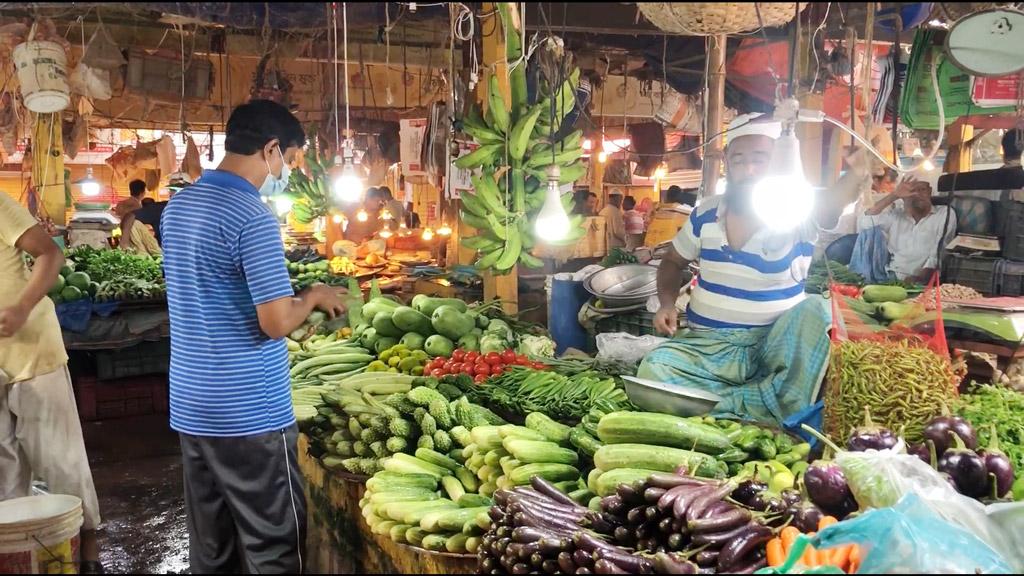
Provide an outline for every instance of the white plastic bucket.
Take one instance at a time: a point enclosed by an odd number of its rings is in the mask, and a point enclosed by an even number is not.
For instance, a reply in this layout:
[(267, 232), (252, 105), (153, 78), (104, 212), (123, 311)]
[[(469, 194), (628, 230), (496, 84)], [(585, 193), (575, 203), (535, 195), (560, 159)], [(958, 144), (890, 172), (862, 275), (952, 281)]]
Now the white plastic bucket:
[(66, 53), (58, 43), (43, 41), (26, 41), (16, 46), (13, 51), (13, 59), (17, 70), (21, 91), (25, 106), (30, 110), (37, 113), (51, 113), (63, 110), (70, 104)]
[(82, 504), (79, 498), (67, 495), (46, 495), (20, 498), (0, 502), (0, 574), (20, 574), (31, 573), (54, 574), (76, 574), (79, 551), (79, 532), (83, 522)]

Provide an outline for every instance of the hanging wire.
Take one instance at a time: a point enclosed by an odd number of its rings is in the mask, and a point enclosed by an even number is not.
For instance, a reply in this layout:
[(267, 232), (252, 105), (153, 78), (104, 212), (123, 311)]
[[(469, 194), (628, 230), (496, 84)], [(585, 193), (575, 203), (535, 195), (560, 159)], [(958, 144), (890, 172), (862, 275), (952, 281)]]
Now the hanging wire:
[(337, 50), (338, 46), (337, 33), (337, 3), (331, 3), (331, 9), (332, 25), (333, 47), (332, 54), (334, 62), (334, 118), (336, 142), (335, 155), (341, 155), (340, 134), (340, 124), (338, 108), (339, 78)]
[(344, 65), (345, 83), (344, 81), (345, 99), (346, 135), (347, 138), (351, 138), (350, 121), (350, 108), (348, 64), (348, 39), (347, 16), (347, 2), (342, 2), (343, 31), (343, 45)]
[(832, 2), (828, 2), (826, 8), (825, 13), (820, 25), (815, 30), (811, 37), (811, 49), (815, 59), (816, 64), (814, 78), (810, 89), (810, 93), (814, 93), (819, 78), (821, 65), (816, 44), (816, 39), (818, 35), (825, 26), (827, 22), (832, 4)]

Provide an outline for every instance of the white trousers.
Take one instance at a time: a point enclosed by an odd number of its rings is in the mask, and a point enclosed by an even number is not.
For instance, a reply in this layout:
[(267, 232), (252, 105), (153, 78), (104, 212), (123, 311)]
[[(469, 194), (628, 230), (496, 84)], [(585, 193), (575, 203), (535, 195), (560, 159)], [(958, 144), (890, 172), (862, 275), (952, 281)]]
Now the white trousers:
[(51, 493), (72, 495), (82, 499), (84, 517), (83, 530), (95, 530), (100, 523), (98, 500), (89, 465), (69, 372), (65, 366), (53, 372), (12, 384), (6, 382), (6, 376), (0, 371), (0, 501), (30, 495), (33, 475), (45, 481)]

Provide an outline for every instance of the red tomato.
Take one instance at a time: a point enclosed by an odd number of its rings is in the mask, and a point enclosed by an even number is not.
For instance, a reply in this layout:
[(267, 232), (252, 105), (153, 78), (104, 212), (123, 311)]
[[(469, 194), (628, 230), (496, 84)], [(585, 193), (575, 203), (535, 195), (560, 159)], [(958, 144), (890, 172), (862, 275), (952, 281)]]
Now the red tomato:
[(482, 375), (478, 375), (474, 378), (474, 382), (477, 384), (482, 384), (486, 381), (488, 377), (484, 375), (480, 374)]
[(533, 365), (532, 364), (528, 359), (524, 358), (517, 358), (516, 364), (522, 366), (526, 367), (530, 367)]
[(439, 378), (445, 376), (445, 373), (443, 369), (439, 368), (435, 368), (430, 371), (431, 376)]
[(520, 363), (524, 361), (528, 361), (529, 360), (527, 356), (523, 354), (518, 354), (517, 353), (516, 358), (517, 363)]
[(463, 372), (463, 363), (459, 362), (452, 362), (450, 374), (457, 374)]
[(470, 351), (466, 353), (464, 360), (468, 362), (475, 363), (480, 356), (479, 352), (475, 351)]
[(506, 349), (501, 355), (502, 361), (504, 365), (514, 364), (516, 360), (516, 356), (515, 352), (511, 349)]
[(500, 364), (502, 360), (501, 355), (496, 352), (488, 352), (484, 358), (487, 364), (493, 365)]
[(463, 349), (459, 348), (454, 351), (452, 355), (452, 359), (458, 362), (462, 362), (465, 357), (466, 353)]
[(492, 376), (502, 374), (505, 369), (504, 365), (499, 364), (498, 365), (494, 365), (490, 367), (490, 373)]
[(443, 369), (448, 373), (452, 373), (452, 367), (454, 363), (453, 361), (449, 360), (447, 360), (443, 365)]
[(490, 365), (483, 363), (479, 363), (475, 365), (474, 371), (476, 375), (481, 375), (487, 376), (491, 374)]
[(532, 368), (536, 370), (544, 370), (548, 367), (544, 364), (539, 362), (532, 364)]
[(467, 362), (463, 364), (463, 373), (471, 376), (475, 376), (475, 369), (473, 364)]

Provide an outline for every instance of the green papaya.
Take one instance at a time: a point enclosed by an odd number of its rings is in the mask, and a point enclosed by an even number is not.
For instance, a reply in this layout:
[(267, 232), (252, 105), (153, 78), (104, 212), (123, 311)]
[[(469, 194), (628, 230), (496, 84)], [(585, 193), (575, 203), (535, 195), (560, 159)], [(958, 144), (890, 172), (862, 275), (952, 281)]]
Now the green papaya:
[(488, 317), (482, 314), (478, 314), (476, 318), (476, 327), (482, 330), (487, 329), (490, 321)]
[(471, 332), (475, 326), (475, 322), (469, 315), (464, 313), (455, 307), (447, 305), (442, 305), (435, 309), (431, 317), (431, 322), (433, 327), (437, 333), (444, 336), (449, 339), (454, 341)]
[(380, 297), (371, 300), (362, 307), (362, 320), (370, 325), (375, 317), (379, 312), (386, 310), (393, 310), (399, 306), (399, 304), (389, 299)]
[(382, 336), (377, 339), (375, 343), (374, 349), (378, 355), (398, 344), (398, 339), (393, 337)]
[(393, 323), (393, 312), (390, 310), (383, 310), (374, 315), (372, 325), (376, 330), (378, 335), (385, 337), (400, 338), (405, 332), (401, 330)]
[(434, 331), (429, 317), (408, 306), (400, 306), (394, 310), (391, 319), (395, 326), (404, 333), (415, 332), (420, 334), (431, 335)]
[(468, 307), (466, 303), (460, 299), (450, 298), (437, 298), (421, 295), (417, 295), (412, 302), (412, 307), (421, 313), (429, 317), (440, 307), (446, 305), (453, 307), (460, 313), (464, 313), (468, 311)]
[(907, 299), (908, 295), (906, 290), (899, 286), (877, 285), (868, 285), (863, 288), (861, 295), (864, 300), (869, 303), (894, 302), (901, 302)]
[(401, 338), (400, 343), (406, 346), (410, 350), (423, 350), (426, 338), (421, 334), (414, 332), (407, 333)]
[(439, 334), (435, 334), (426, 339), (424, 349), (426, 353), (433, 357), (441, 356), (446, 357), (450, 357), (455, 347), (453, 341)]
[(364, 330), (360, 338), (360, 342), (365, 349), (369, 350), (374, 350), (374, 347), (379, 337), (376, 332), (376, 328), (370, 327)]

